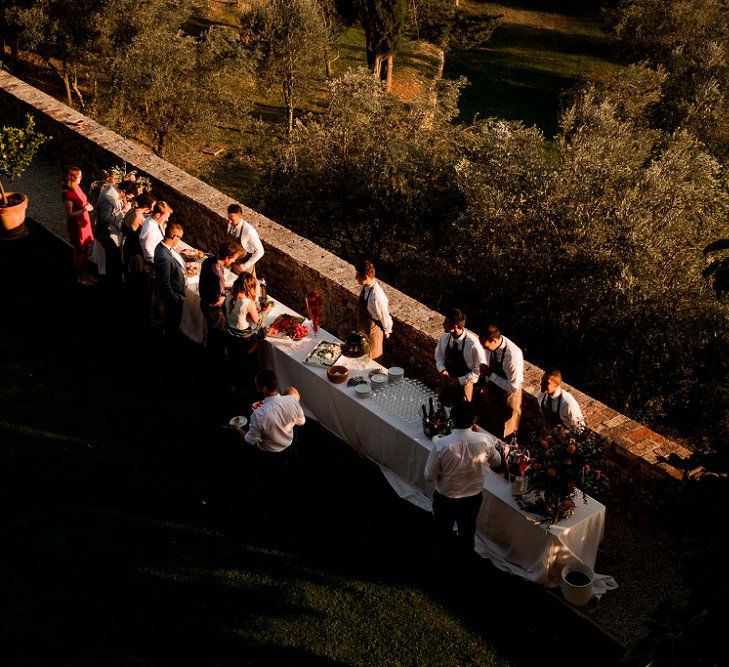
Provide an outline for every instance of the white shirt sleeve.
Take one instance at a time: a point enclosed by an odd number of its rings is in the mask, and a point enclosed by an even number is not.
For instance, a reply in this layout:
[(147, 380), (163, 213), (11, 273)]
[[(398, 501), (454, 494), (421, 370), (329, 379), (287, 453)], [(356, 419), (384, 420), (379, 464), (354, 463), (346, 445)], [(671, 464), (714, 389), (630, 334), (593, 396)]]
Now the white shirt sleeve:
[(427, 482), (435, 482), (439, 476), (440, 470), (440, 463), (438, 454), (434, 443), (426, 463), (424, 475)]
[(389, 313), (389, 300), (379, 283), (375, 283), (372, 288), (373, 291), (372, 298), (368, 300), (368, 310), (371, 316), (382, 324), (385, 336), (391, 335), (393, 324), (392, 319)]
[(577, 427), (581, 429), (585, 427), (585, 422), (583, 414), (577, 400), (570, 394), (563, 390), (563, 399), (561, 409), (561, 418), (564, 425), (568, 428)]
[(458, 378), (461, 385), (469, 383), (477, 383), (480, 373), (480, 364), (484, 362), (483, 350), (479, 342), (474, 338), (467, 335), (463, 345), (464, 358), (471, 372)]
[(256, 445), (261, 442), (262, 436), (262, 428), (260, 422), (258, 411), (254, 411), (251, 416), (249, 428), (244, 437), (245, 442), (252, 445)]
[(151, 263), (154, 261), (154, 252), (156, 247), (162, 239), (157, 222), (151, 218), (147, 218), (143, 224), (140, 234), (140, 242), (145, 260)]
[(493, 444), (489, 443), (488, 442), (487, 447), (488, 454), (487, 459), (488, 464), (493, 468), (499, 467), (501, 464), (501, 455)]
[(504, 352), (503, 367), (506, 376), (504, 379), (493, 372), (489, 378), (489, 380), (505, 391), (511, 394), (516, 393), (520, 388), (523, 382), (524, 375), (523, 366), (523, 354), (519, 348), (513, 344), (509, 344)]
[(436, 368), (439, 373), (446, 370), (445, 361), (445, 350), (447, 338), (445, 335), (441, 337), (436, 346), (435, 352), (435, 356)]
[(304, 425), (306, 421), (304, 413), (301, 405), (298, 400), (294, 400), (294, 406), (295, 404), (294, 411), (293, 420), (294, 424), (299, 425), (299, 426)]
[(247, 225), (246, 229), (247, 233), (247, 240), (244, 248), (252, 255), (243, 265), (243, 270), (248, 271), (263, 257), (264, 253), (263, 246), (258, 233), (253, 226), (246, 222), (242, 222), (241, 225)]

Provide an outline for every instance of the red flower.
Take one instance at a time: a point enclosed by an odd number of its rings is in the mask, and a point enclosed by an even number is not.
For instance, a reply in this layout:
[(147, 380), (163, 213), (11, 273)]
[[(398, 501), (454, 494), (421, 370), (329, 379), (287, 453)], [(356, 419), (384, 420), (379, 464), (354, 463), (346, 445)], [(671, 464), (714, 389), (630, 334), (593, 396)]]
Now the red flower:
[(547, 450), (549, 445), (547, 441), (545, 440), (540, 440), (540, 443), (542, 447), (545, 451)]
[(575, 483), (573, 482), (568, 482), (567, 485), (568, 490), (571, 491), (575, 489), (576, 487)]
[(584, 466), (584, 470), (585, 474), (589, 474), (590, 470), (591, 469), (589, 464), (587, 464)]
[(557, 473), (555, 469), (554, 468), (550, 468), (547, 470), (547, 474), (551, 477), (556, 477)]
[(571, 444), (566, 448), (567, 453), (571, 455), (575, 453), (576, 449), (575, 445)]
[(601, 470), (597, 469), (594, 472), (594, 476), (595, 480), (599, 480), (601, 475)]

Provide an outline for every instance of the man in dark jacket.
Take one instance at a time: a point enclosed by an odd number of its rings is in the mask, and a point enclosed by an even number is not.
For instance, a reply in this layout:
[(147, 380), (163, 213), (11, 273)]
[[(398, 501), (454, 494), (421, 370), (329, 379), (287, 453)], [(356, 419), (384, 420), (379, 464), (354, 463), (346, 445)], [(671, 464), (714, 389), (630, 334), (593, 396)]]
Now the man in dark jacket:
[(168, 338), (174, 338), (178, 336), (185, 295), (186, 281), (186, 264), (179, 252), (175, 249), (183, 235), (183, 229), (179, 224), (173, 223), (167, 226), (164, 239), (156, 246), (154, 254), (154, 264), (157, 290), (164, 306), (164, 313), (163, 322), (165, 334)]

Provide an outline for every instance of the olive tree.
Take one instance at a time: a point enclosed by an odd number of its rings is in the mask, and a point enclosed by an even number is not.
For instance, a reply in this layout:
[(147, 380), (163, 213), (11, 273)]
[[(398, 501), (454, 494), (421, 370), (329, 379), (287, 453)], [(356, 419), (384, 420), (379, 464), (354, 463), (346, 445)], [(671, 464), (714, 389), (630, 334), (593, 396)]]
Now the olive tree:
[(325, 60), (330, 37), (321, 9), (316, 0), (267, 0), (242, 15), (241, 22), (241, 37), (243, 42), (254, 55), (258, 76), (270, 89), (279, 88), (282, 94), (286, 113), (286, 124), (287, 134), (291, 134), (294, 126), (294, 114), (299, 97), (319, 71), (320, 63)]

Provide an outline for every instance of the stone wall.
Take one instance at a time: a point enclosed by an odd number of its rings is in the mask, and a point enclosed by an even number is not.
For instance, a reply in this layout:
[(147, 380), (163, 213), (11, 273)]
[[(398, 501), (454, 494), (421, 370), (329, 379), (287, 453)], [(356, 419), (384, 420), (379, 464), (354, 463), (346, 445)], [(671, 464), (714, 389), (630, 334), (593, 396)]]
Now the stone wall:
[[(123, 162), (151, 177), (157, 196), (169, 202), (175, 211), (174, 218), (185, 226), (187, 242), (207, 250), (214, 249), (223, 236), (225, 225), (224, 214), (232, 199), (87, 117), (81, 128), (71, 124), (83, 115), (5, 72), (0, 72), (0, 124), (21, 124), (26, 113), (32, 113), (39, 129), (53, 139), (43, 149), (56, 160), (77, 165), (89, 175)], [(303, 311), (305, 291), (317, 288), (326, 298), (323, 325), (337, 333), (355, 323), (358, 290), (352, 266), (319, 246), (252, 210), (244, 207), (245, 216), (259, 231), (265, 250), (258, 274), (267, 277), (271, 293), (295, 310)], [(634, 478), (660, 480), (669, 476), (680, 477), (679, 471), (658, 459), (674, 453), (683, 458), (691, 454), (686, 448), (665, 438), (569, 386), (582, 407), (588, 426), (604, 440), (607, 453), (620, 468), (628, 487)], [(395, 323), (388, 349), (394, 362), (405, 367), (408, 373), (432, 379), (434, 375), (433, 351), (441, 330), (443, 316), (388, 285), (383, 285), (390, 299), (391, 312)], [(526, 417), (535, 416), (538, 409), (535, 398), (542, 372), (541, 368), (525, 363), (524, 408)]]

